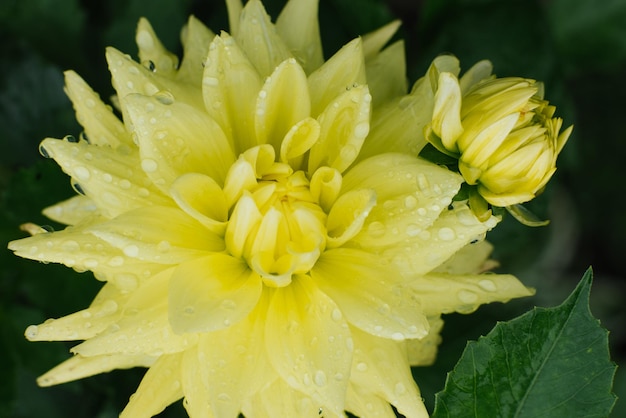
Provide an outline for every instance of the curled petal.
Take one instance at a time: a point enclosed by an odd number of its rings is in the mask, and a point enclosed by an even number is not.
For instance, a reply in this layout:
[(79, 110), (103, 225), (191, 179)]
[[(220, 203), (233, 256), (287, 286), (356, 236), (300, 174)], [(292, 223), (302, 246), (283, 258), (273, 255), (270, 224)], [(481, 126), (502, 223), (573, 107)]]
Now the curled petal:
[(359, 233), (364, 223), (370, 212), (376, 203), (376, 193), (370, 189), (362, 189), (360, 190), (354, 190), (340, 196), (334, 204), (329, 212), (326, 226), (328, 235), (327, 240), (328, 248), (334, 248), (339, 247)]
[(371, 96), (366, 86), (359, 86), (346, 91), (330, 104), (318, 118), (321, 127), (320, 140), (311, 148), (308, 167), (309, 172), (313, 172), (320, 167), (327, 166), (334, 168), (340, 172), (344, 171), (354, 162), (369, 131), (369, 126), (371, 102)]
[(461, 91), (456, 77), (452, 73), (444, 72), (439, 76), (438, 89), (435, 98), (433, 113), (432, 128), (441, 140), (443, 145), (448, 152), (455, 153), (460, 152), (456, 143), (457, 138), (463, 133), (463, 127), (461, 123)]
[(211, 178), (205, 175), (196, 173), (188, 173), (175, 180), (170, 191), (172, 197), (181, 209), (194, 218), (212, 232), (221, 236), (225, 232), (228, 208), (225, 194), (216, 182)]

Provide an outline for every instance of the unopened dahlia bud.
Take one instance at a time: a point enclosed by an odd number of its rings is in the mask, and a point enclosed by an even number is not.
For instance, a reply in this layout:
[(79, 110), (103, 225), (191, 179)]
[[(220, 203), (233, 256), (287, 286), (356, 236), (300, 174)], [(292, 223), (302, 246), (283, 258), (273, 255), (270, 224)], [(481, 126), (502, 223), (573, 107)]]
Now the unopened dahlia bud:
[(556, 160), (572, 130), (571, 126), (561, 133), (562, 119), (553, 117), (556, 108), (543, 99), (542, 85), (533, 80), (515, 77), (497, 78), (488, 75), (481, 79), (477, 77), (481, 71), (471, 71), (459, 80), (453, 73), (443, 72), (439, 76), (432, 122), (426, 129), (426, 137), (439, 151), (458, 158), (458, 168), (468, 185), (476, 185), (476, 190), (485, 201), (494, 206), (507, 207), (532, 200), (544, 187), (556, 170)]

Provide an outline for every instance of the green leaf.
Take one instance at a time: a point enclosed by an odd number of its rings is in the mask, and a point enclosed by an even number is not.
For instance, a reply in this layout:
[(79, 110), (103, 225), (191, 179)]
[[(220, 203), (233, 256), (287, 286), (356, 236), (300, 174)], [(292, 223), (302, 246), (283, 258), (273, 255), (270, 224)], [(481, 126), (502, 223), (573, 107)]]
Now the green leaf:
[(562, 305), (554, 308), (537, 308), (513, 320), (498, 324), (488, 335), (468, 344), (459, 362), (448, 376), (444, 391), (437, 394), (433, 418), (452, 417), (608, 417), (616, 399), (611, 389), (616, 366), (609, 360), (608, 345), (608, 333), (591, 314), (589, 307), (589, 297), (593, 274), (589, 268), (575, 290)]

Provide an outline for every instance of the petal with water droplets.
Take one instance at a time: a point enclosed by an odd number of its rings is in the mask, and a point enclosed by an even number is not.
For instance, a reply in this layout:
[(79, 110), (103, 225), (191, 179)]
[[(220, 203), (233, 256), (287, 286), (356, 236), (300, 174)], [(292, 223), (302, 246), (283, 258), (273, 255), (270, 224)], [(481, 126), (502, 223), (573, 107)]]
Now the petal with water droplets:
[(164, 410), (167, 406), (183, 397), (183, 393), (181, 385), (181, 370), (182, 354), (161, 355), (148, 370), (144, 376), (137, 390), (130, 398), (129, 402), (121, 413), (119, 418), (128, 418), (142, 416), (153, 416), (157, 415)]
[(179, 176), (189, 172), (204, 173), (222, 185), (228, 169), (235, 160), (235, 155), (228, 140), (218, 124), (204, 113), (193, 107), (176, 101), (170, 102), (161, 101), (157, 98), (138, 95), (132, 95), (124, 99), (140, 146), (141, 167), (157, 186), (166, 193), (173, 182)]
[(176, 76), (179, 80), (192, 83), (197, 85), (201, 83), (203, 72), (203, 66), (209, 50), (209, 46), (215, 34), (197, 19), (193, 15), (189, 17), (187, 25), (183, 29), (181, 36), (184, 52), (182, 62)]
[(285, 5), (278, 18), (276, 24), (276, 28), (281, 37), (285, 42), (294, 56), (302, 66), (307, 74), (309, 74), (322, 65), (324, 61), (318, 21), (318, 4), (319, 0), (291, 0)]
[(92, 199), (82, 195), (78, 195), (45, 208), (42, 212), (48, 218), (60, 223), (68, 225), (74, 225), (90, 218), (97, 218), (100, 214), (98, 208)]
[(240, 321), (248, 316), (259, 300), (262, 288), (261, 278), (249, 268), (246, 263), (229, 255), (217, 253), (185, 262), (176, 267), (171, 279), (169, 295), (169, 315), (171, 326), (176, 333), (206, 332), (226, 328)]
[(344, 409), (344, 404), (353, 347), (348, 327), (336, 304), (318, 289), (312, 279), (307, 276), (296, 276), (290, 286), (275, 289), (268, 310), (265, 334), (266, 349), (272, 365), (290, 387), (308, 394), (314, 400), (335, 413), (340, 415)]
[(321, 290), (333, 299), (349, 323), (373, 335), (400, 340), (407, 338), (420, 338), (426, 335), (428, 330), (428, 323), (421, 311), (420, 305), (406, 292), (400, 286), (401, 277), (387, 266), (381, 264), (375, 256), (360, 250), (343, 248), (324, 251), (310, 274)]

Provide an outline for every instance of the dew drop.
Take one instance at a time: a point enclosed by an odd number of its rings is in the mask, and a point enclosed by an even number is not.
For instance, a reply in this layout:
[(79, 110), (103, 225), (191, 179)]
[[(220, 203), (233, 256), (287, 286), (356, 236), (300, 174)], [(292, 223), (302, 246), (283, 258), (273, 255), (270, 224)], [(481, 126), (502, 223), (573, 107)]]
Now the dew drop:
[(80, 141), (77, 138), (72, 135), (68, 135), (63, 138), (68, 142), (73, 143), (77, 143)]
[(110, 183), (111, 183), (113, 179), (112, 175), (108, 173), (104, 173), (102, 176), (102, 178), (105, 182)]
[(404, 334), (399, 332), (396, 332), (392, 334), (391, 337), (394, 341), (402, 341), (405, 339), (405, 335)]
[(183, 309), (183, 313), (186, 315), (194, 315), (195, 313), (195, 308), (192, 306), (188, 306)]
[(39, 147), (39, 151), (42, 156), (46, 158), (51, 158), (51, 157), (47, 151), (43, 146), (44, 145), (40, 145)]
[(153, 172), (157, 171), (158, 167), (158, 165), (156, 161), (152, 159), (143, 159), (141, 163), (142, 169), (146, 172)]
[(439, 229), (438, 234), (439, 238), (444, 241), (450, 241), (454, 239), (455, 237), (455, 233), (453, 229), (446, 227), (442, 227), (444, 228)]
[(90, 98), (86, 100), (85, 103), (87, 107), (92, 109), (96, 106), (96, 102), (92, 99)]
[(64, 241), (61, 245), (61, 249), (68, 252), (75, 252), (80, 250), (80, 246), (77, 241), (71, 240), (66, 240), (68, 241)]
[(153, 97), (159, 102), (162, 104), (166, 105), (170, 105), (174, 103), (174, 96), (168, 91), (157, 91), (159, 92), (155, 93)]
[(226, 393), (220, 393), (218, 396), (218, 400), (225, 402), (229, 402), (231, 399), (231, 397)]
[(395, 385), (394, 390), (394, 391), (397, 396), (401, 396), (406, 393), (406, 389), (405, 385), (400, 382), (399, 382)]
[(417, 177), (416, 182), (417, 180), (417, 186), (422, 190), (424, 190), (428, 188), (429, 187), (429, 183), (426, 177), (423, 173), (420, 173)]
[(426, 216), (427, 214), (427, 210), (425, 208), (421, 207), (417, 209), (417, 211), (418, 215), (422, 216)]
[(342, 319), (342, 315), (341, 311), (337, 308), (336, 308), (332, 310), (331, 316), (334, 321), (339, 321)]
[(167, 241), (161, 241), (157, 246), (157, 250), (161, 253), (168, 253), (171, 248), (171, 244)]
[(228, 299), (226, 299), (221, 302), (221, 306), (223, 309), (232, 310), (236, 309), (237, 305), (235, 301)]
[(480, 288), (484, 289), (483, 290), (491, 292), (496, 292), (497, 288), (495, 284), (492, 280), (486, 279), (482, 279), (484, 280), (480, 280), (478, 284)]
[(90, 178), (90, 170), (83, 166), (78, 166), (74, 168), (74, 173), (75, 175), (79, 180), (86, 181)]
[(123, 250), (124, 254), (130, 257), (137, 257), (139, 253), (139, 248), (135, 245), (127, 245)]
[(125, 179), (124, 179), (119, 182), (120, 189), (121, 188), (127, 190), (131, 188), (131, 183), (129, 180)]
[(385, 304), (380, 305), (378, 308), (378, 312), (383, 315), (388, 315), (391, 311), (390, 305), (389, 305), (385, 303)]
[(108, 263), (110, 267), (118, 267), (124, 264), (125, 259), (121, 256), (115, 256), (111, 258)]
[(416, 208), (418, 203), (417, 199), (413, 196), (406, 196), (404, 202), (406, 208), (408, 209), (412, 209)]
[(366, 137), (369, 132), (369, 123), (365, 122), (363, 122), (356, 125), (354, 131), (354, 136), (357, 138), (361, 139)]
[(376, 238), (383, 236), (385, 233), (385, 229), (386, 229), (384, 224), (378, 221), (374, 221), (368, 225), (367, 230), (368, 233), (371, 237)]
[(327, 378), (325, 372), (321, 370), (317, 370), (314, 376), (314, 380), (315, 384), (319, 387), (323, 387), (327, 385)]
[(127, 81), (126, 85), (128, 89), (133, 89), (134, 87), (134, 83), (131, 81)]
[(368, 365), (367, 364), (363, 362), (359, 362), (356, 366), (356, 369), (361, 372), (363, 372), (367, 371), (368, 367)]
[(405, 231), (408, 236), (413, 237), (418, 236), (422, 230), (417, 224), (408, 224)]
[(462, 289), (464, 290), (460, 290), (457, 294), (458, 299), (462, 302), (467, 304), (474, 303), (478, 300), (478, 298), (477, 294), (469, 290), (468, 290)]

